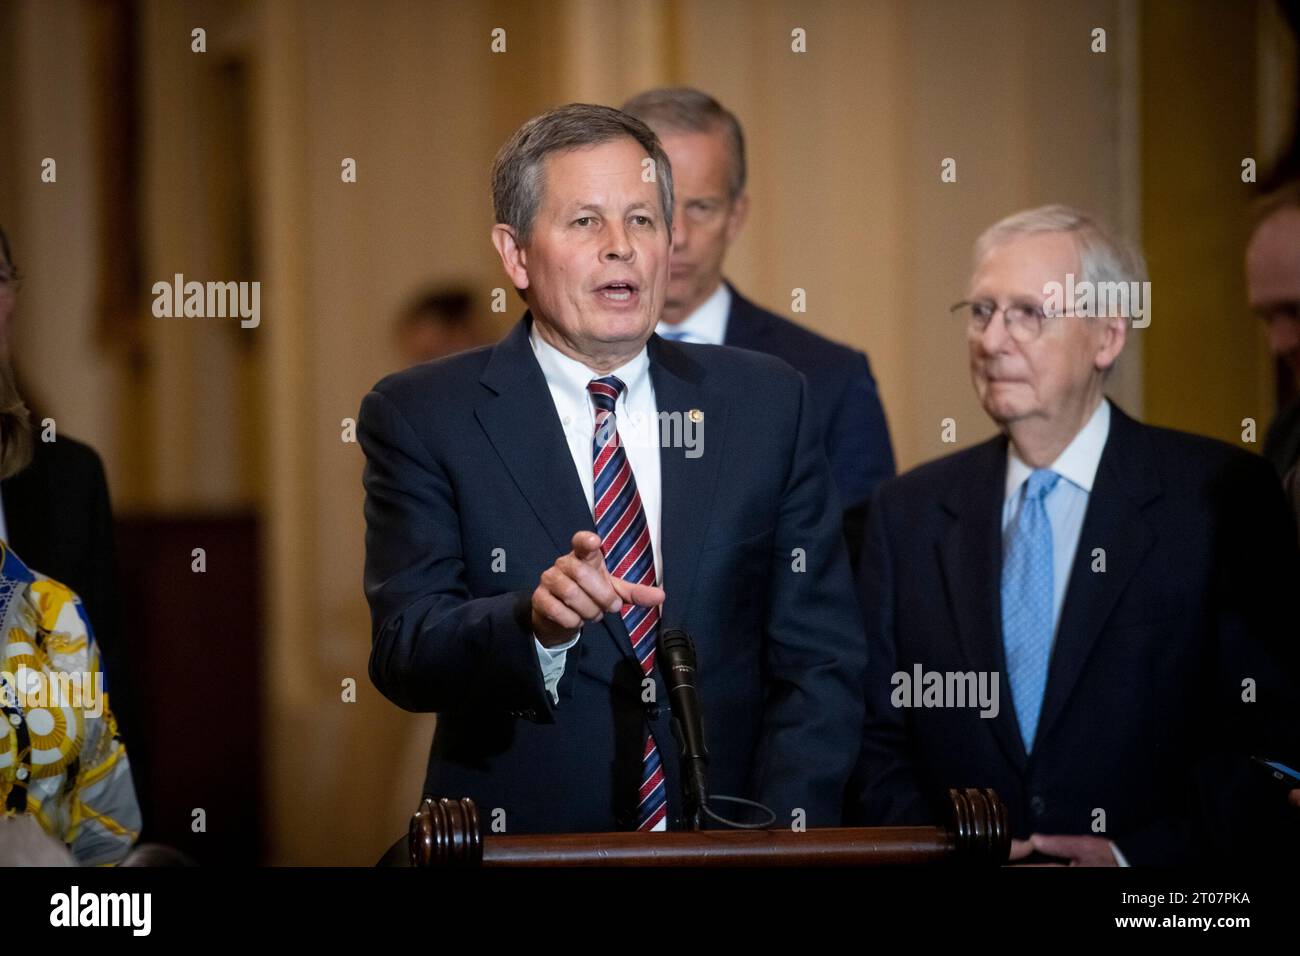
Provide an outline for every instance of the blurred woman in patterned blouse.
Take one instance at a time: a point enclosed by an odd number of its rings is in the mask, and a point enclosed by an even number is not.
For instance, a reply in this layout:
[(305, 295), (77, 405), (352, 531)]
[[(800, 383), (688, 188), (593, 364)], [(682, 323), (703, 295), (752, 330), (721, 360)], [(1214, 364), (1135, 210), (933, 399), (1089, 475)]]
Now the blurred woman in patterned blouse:
[[(92, 865), (116, 864), (125, 856), (140, 833), (141, 819), (126, 753), (111, 711), (98, 650), (83, 606), (73, 591), (30, 568), (4, 542), (0, 542), (0, 816), (30, 816), (43, 831), (67, 846), (77, 863)], [(20, 470), (31, 457), (33, 436), (27, 411), (15, 388), (9, 362), (0, 360), (0, 480)]]

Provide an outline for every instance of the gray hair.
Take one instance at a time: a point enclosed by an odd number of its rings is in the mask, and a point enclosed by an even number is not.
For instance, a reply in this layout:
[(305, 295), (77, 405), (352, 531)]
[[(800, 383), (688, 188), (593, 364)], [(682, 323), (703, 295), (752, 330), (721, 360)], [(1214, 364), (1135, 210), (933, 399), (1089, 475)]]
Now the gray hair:
[(1148, 278), (1145, 262), (1140, 251), (1117, 240), (1091, 217), (1078, 209), (1060, 204), (1050, 204), (1012, 214), (985, 230), (976, 241), (974, 258), (977, 264), (993, 247), (1021, 236), (1048, 233), (1066, 233), (1072, 236), (1079, 254), (1082, 272), (1080, 279), (1095, 285), (1104, 282), (1144, 282)]
[(745, 143), (742, 127), (736, 117), (711, 96), (697, 89), (686, 87), (653, 89), (639, 94), (623, 104), (623, 111), (640, 119), (657, 131), (683, 133), (699, 132), (710, 133), (720, 129), (727, 138), (732, 158), (732, 167), (729, 187), (731, 200), (736, 199), (744, 190), (747, 178)]
[(640, 120), (610, 107), (590, 104), (575, 103), (553, 109), (527, 121), (506, 142), (495, 157), (491, 177), (493, 201), (496, 221), (510, 226), (521, 243), (528, 241), (541, 202), (545, 160), (550, 154), (595, 146), (626, 137), (636, 141), (654, 161), (662, 211), (668, 234), (672, 232), (673, 200), (672, 172), (668, 157), (654, 132)]

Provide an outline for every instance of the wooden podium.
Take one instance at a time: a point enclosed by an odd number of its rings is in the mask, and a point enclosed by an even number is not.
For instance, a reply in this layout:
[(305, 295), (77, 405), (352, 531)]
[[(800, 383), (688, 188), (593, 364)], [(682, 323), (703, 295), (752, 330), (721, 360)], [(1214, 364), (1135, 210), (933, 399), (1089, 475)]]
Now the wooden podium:
[(410, 867), (650, 866), (883, 866), (945, 863), (996, 866), (1007, 862), (1011, 836), (1005, 806), (993, 790), (953, 789), (949, 791), (951, 818), (948, 827), (818, 828), (797, 832), (788, 829), (679, 831), (648, 833), (628, 832), (540, 835), (483, 834), (474, 801), (425, 798), (412, 818), (408, 837), (394, 846), (388, 858), (398, 865), (401, 845), (405, 841)]

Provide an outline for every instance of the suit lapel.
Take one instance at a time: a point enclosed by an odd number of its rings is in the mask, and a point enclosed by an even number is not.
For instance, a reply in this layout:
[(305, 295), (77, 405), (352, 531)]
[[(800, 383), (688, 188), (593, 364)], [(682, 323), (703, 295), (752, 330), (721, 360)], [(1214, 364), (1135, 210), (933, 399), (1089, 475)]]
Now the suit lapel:
[[(571, 538), (578, 530), (596, 531), (594, 521), (578, 478), (550, 391), (528, 341), (532, 315), (527, 314), (494, 349), (479, 381), (496, 395), (476, 407), (476, 416), (491, 443), (560, 555), (571, 550)], [(634, 659), (629, 637), (619, 613), (606, 613), (602, 623), (622, 654)]]
[(1000, 574), (1002, 559), (1001, 511), (1005, 495), (1006, 439), (1000, 435), (974, 450), (974, 468), (968, 483), (950, 489), (942, 504), (953, 519), (939, 545), (939, 556), (952, 618), (968, 669), (1001, 674), (999, 713), (991, 721), (991, 730), (1009, 760), (1022, 772), (1027, 760), (1007, 685), (1005, 655), (1001, 637)]
[(692, 410), (702, 413), (702, 421), (692, 426), (699, 444), (697, 457), (688, 457), (686, 447), (673, 447), (661, 440), (660, 455), (661, 479), (661, 509), (660, 532), (666, 601), (662, 610), (661, 629), (680, 625), (687, 619), (699, 561), (701, 543), (705, 537), (714, 500), (728, 409), (725, 395), (706, 388), (703, 368), (690, 357), (688, 349), (654, 335), (647, 344), (657, 409), (672, 425), (667, 434), (682, 434), (676, 426), (688, 427)]
[(760, 311), (746, 299), (728, 282), (727, 286), (731, 295), (731, 299), (723, 345), (758, 351), (764, 351), (762, 347), (768, 325)]
[[(1126, 416), (1112, 402), (1110, 430), (1089, 500), (1062, 610), (1059, 629), (1052, 652), (1037, 738), (1042, 742), (1062, 714), (1086, 661), (1118, 599), (1156, 538), (1142, 511), (1147, 503), (1160, 495), (1161, 489), (1153, 458), (1154, 452), (1140, 425)], [(1105, 572), (1093, 572), (1094, 550), (1100, 548), (1105, 552)]]

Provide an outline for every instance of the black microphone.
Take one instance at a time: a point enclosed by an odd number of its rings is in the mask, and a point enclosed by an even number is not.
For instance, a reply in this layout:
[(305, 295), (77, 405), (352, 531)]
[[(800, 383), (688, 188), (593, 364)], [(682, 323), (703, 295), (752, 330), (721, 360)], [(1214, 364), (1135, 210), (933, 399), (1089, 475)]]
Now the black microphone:
[(681, 750), (683, 806), (687, 826), (695, 830), (702, 829), (703, 812), (708, 800), (707, 777), (708, 753), (705, 745), (702, 718), (696, 686), (696, 655), (692, 640), (681, 628), (659, 633), (657, 644), (657, 660), (669, 694), (673, 729)]

